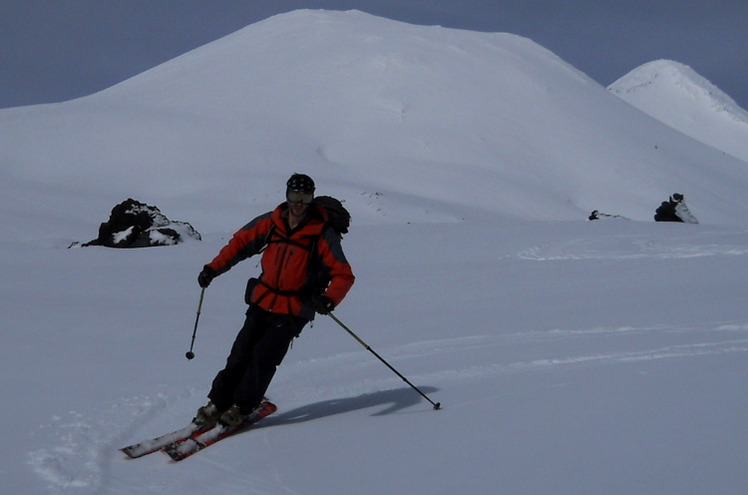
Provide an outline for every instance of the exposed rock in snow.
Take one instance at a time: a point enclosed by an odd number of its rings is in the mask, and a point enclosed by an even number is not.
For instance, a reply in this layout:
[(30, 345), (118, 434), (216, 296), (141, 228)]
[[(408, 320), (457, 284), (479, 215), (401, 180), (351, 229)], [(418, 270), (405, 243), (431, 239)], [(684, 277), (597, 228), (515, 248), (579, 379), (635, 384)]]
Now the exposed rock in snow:
[(109, 220), (99, 225), (99, 237), (81, 246), (90, 246), (97, 245), (116, 248), (131, 248), (174, 245), (189, 238), (201, 240), (200, 234), (187, 222), (171, 221), (155, 206), (151, 206), (128, 197), (127, 200), (117, 205), (112, 209)]

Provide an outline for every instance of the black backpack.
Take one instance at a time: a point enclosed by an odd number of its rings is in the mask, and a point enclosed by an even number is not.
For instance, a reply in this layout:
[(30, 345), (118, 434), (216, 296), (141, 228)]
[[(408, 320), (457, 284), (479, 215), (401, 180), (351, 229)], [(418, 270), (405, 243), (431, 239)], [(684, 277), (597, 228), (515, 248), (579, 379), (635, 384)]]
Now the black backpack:
[[(344, 234), (348, 233), (348, 229), (350, 225), (351, 215), (338, 199), (328, 196), (320, 196), (314, 198), (312, 204), (322, 206), (327, 212), (327, 219), (326, 223), (338, 236), (342, 240)], [(321, 272), (316, 264), (317, 239), (314, 239), (311, 250), (309, 270), (316, 282), (312, 295), (317, 295), (322, 294), (330, 281), (327, 275)]]
[(318, 205), (324, 207), (327, 213), (328, 217), (327, 223), (338, 235), (342, 239), (343, 234), (348, 233), (351, 218), (350, 214), (338, 199), (328, 196), (317, 196), (312, 202), (313, 205)]

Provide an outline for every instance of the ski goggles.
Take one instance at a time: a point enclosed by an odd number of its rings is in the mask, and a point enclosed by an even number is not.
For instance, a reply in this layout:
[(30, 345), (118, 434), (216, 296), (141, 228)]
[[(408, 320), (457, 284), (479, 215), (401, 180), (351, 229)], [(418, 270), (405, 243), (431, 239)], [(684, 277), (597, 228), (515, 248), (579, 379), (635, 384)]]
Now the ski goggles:
[(310, 204), (314, 197), (313, 193), (306, 193), (299, 191), (293, 190), (289, 190), (286, 194), (287, 201), (292, 204)]

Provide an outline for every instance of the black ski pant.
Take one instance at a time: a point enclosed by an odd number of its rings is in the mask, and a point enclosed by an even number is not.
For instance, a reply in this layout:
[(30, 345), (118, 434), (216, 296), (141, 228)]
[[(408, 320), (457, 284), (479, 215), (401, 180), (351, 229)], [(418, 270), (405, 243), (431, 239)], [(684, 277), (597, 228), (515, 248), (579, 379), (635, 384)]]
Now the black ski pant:
[(246, 320), (235, 340), (225, 366), (215, 377), (208, 398), (221, 410), (226, 410), (234, 404), (238, 404), (243, 414), (248, 414), (261, 402), (278, 366), (284, 358), (293, 339), (299, 335), (305, 325), (309, 320), (295, 316), (270, 313), (256, 306), (250, 306), (246, 314)]

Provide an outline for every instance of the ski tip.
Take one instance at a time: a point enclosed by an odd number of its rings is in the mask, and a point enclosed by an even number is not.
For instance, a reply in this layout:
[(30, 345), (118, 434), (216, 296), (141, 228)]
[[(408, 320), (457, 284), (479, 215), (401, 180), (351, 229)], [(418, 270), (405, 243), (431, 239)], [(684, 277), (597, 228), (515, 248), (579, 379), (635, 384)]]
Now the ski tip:
[(134, 460), (144, 456), (150, 452), (140, 452), (135, 450), (128, 447), (118, 449), (124, 454), (124, 460)]

